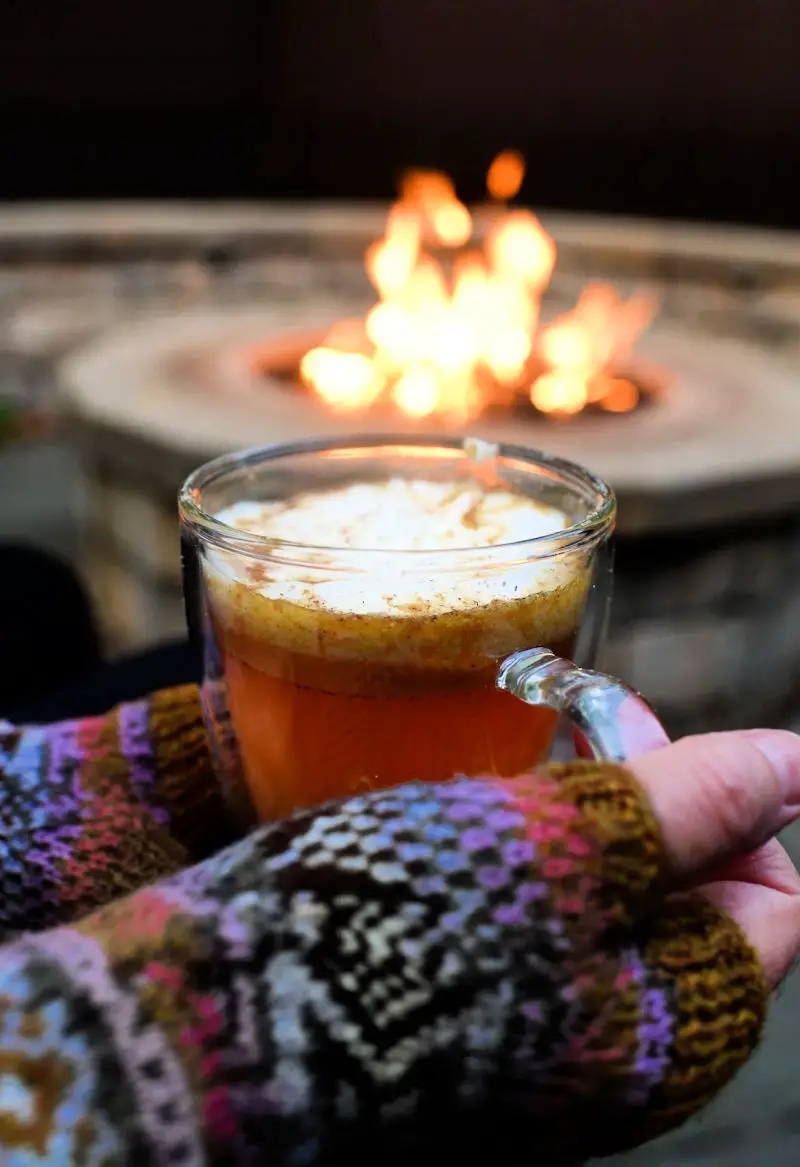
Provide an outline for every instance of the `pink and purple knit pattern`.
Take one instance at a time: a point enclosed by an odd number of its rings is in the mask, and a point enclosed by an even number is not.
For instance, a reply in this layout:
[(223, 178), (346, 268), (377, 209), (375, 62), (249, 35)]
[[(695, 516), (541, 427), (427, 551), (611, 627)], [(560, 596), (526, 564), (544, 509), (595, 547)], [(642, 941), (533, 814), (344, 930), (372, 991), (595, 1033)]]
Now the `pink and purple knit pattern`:
[[(213, 782), (195, 689), (190, 687), (120, 706), (109, 715), (42, 726), (14, 727), (0, 722), (0, 940), (31, 928), (41, 929), (76, 917), (176, 870), (230, 841), (224, 810)], [(204, 820), (199, 830), (195, 828), (198, 809)]]
[(159, 695), (101, 718), (42, 729), (0, 730), (0, 916), (8, 942), (0, 951), (0, 1161), (13, 1167), (38, 1163), (333, 1166), (340, 1163), (407, 1167), (409, 1158), (500, 1156), (510, 1164), (611, 1150), (675, 1124), (709, 1099), (748, 1056), (763, 1022), (765, 986), (752, 953), (736, 929), (703, 903), (664, 898), (664, 864), (656, 825), (631, 777), (618, 768), (579, 764), (507, 780), (480, 778), (371, 793), (307, 812), (266, 828), (187, 869), (188, 858), (211, 853), (227, 827), (213, 778), (195, 690)]
[[(0, 990), (6, 1034), (34, 1032), (58, 1052), (61, 1075), (47, 1105), (48, 1138), (74, 1156), (81, 1144), (90, 1163), (319, 1163), (376, 1154), (393, 1160), (423, 1140), (428, 1147), (525, 1146), (579, 1108), (587, 1064), (594, 1061), (593, 1102), (601, 1093), (614, 1113), (646, 1105), (667, 1074), (675, 1028), (671, 985), (632, 942), (601, 954), (607, 915), (598, 897), (596, 843), (582, 832), (580, 811), (559, 799), (558, 785), (530, 776), (506, 783), (461, 780), (434, 787), (419, 784), (351, 799), (267, 828), (205, 862), (67, 928), (23, 939), (0, 953)], [(28, 1040), (18, 1042), (5, 1071), (24, 1080), (35, 1054)], [(29, 1139), (44, 1137), (45, 1105), (37, 1101)], [(625, 1018), (626, 1000), (633, 1001), (634, 1025)]]

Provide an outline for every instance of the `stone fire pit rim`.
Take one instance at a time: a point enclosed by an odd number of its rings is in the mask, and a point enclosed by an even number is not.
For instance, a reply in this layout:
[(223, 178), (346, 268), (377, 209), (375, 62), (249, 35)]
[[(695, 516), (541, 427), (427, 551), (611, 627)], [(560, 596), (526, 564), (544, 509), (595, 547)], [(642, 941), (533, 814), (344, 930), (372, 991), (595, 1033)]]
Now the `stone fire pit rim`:
[[(237, 202), (211, 203), (178, 201), (71, 204), (20, 204), (0, 209), (0, 258), (27, 260), (37, 251), (46, 256), (112, 258), (121, 251), (152, 257), (154, 253), (175, 254), (222, 244), (244, 246), (301, 240), (329, 248), (332, 234), (351, 243), (357, 239), (371, 240), (381, 233), (388, 205), (374, 202)], [(627, 248), (633, 257), (664, 257), (677, 264), (730, 265), (732, 255), (740, 265), (780, 276), (800, 267), (800, 232), (732, 224), (724, 225), (535, 209), (562, 249), (589, 248), (600, 256)]]

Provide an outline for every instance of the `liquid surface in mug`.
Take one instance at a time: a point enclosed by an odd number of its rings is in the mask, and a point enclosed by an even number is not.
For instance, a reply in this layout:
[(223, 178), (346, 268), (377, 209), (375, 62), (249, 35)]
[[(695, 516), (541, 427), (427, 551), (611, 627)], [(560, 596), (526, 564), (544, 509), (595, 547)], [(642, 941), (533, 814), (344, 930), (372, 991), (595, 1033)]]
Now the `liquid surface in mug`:
[[(512, 775), (541, 761), (549, 752), (557, 716), (547, 709), (529, 706), (496, 688), (497, 663), (515, 650), (542, 645), (569, 657), (583, 611), (589, 582), (589, 564), (581, 552), (534, 557), (530, 546), (513, 546), (536, 536), (555, 535), (570, 525), (564, 512), (507, 489), (486, 489), (474, 482), (393, 479), (358, 483), (275, 502), (240, 502), (216, 516), (234, 529), (303, 545), (294, 552), (285, 543), (258, 557), (217, 551), (206, 554), (204, 571), (210, 615), (221, 656), (231, 717), (252, 801), (260, 819), (271, 819), (329, 798), (415, 779), (444, 781), (457, 773)], [(459, 550), (503, 547), (500, 563), (467, 572), (459, 564)], [(370, 552), (346, 567), (335, 549)], [(392, 551), (423, 553), (397, 557)]]

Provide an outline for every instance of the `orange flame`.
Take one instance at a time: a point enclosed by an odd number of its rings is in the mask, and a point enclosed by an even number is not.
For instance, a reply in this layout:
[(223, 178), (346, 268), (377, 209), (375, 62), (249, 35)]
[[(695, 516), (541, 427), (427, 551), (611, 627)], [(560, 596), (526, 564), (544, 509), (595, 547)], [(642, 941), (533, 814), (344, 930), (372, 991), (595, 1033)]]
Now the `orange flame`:
[[(345, 321), (330, 332), (321, 346), (306, 353), (300, 365), (301, 378), (334, 410), (360, 410), (383, 398), (410, 417), (438, 415), (451, 422), (464, 422), (494, 403), (525, 395), (542, 412), (568, 418), (592, 403), (612, 412), (626, 412), (638, 403), (638, 388), (618, 375), (654, 314), (655, 305), (642, 296), (623, 301), (610, 285), (588, 285), (571, 311), (548, 323), (541, 323), (541, 302), (554, 270), (557, 247), (531, 211), (496, 206), (482, 247), (468, 247), (473, 237), (473, 218), (446, 175), (433, 171), (412, 171), (403, 178), (399, 199), (389, 211), (384, 236), (367, 249), (365, 267), (379, 299), (362, 324)], [(517, 195), (525, 175), (524, 159), (515, 151), (504, 151), (493, 161), (487, 176), (487, 191), (497, 205)]]
[(490, 167), (487, 176), (487, 190), (491, 198), (497, 201), (506, 201), (512, 199), (518, 194), (525, 176), (525, 162), (521, 154), (516, 151), (510, 150), (502, 152), (495, 158)]

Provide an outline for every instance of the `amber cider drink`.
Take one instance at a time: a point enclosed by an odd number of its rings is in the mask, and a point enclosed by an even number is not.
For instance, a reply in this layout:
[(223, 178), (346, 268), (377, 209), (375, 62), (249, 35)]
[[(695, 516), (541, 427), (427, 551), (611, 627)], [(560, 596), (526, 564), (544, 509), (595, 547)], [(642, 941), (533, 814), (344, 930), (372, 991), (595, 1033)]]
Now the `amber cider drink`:
[[(239, 501), (214, 516), (228, 527), (279, 542), (280, 556), (253, 559), (216, 549), (204, 557), (205, 594), (245, 780), (257, 817), (267, 821), (327, 799), (405, 782), (446, 780), (456, 774), (512, 776), (544, 760), (551, 747), (557, 715), (545, 707), (528, 705), (496, 687), (498, 662), (518, 650), (540, 645), (570, 659), (586, 600), (590, 574), (586, 557), (576, 553), (536, 558), (513, 556), (513, 545), (566, 530), (570, 521), (560, 510), (505, 486), (487, 487), (473, 480), (451, 482), (397, 477), (304, 491), (277, 501)], [(464, 550), (509, 545), (509, 554), (502, 566), (466, 573), (457, 565)], [(337, 561), (338, 549), (365, 551), (359, 570), (342, 570)], [(291, 545), (304, 547), (302, 563), (291, 563)]]

